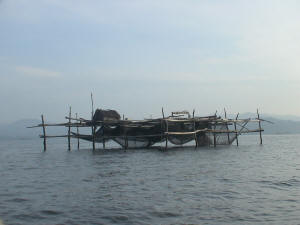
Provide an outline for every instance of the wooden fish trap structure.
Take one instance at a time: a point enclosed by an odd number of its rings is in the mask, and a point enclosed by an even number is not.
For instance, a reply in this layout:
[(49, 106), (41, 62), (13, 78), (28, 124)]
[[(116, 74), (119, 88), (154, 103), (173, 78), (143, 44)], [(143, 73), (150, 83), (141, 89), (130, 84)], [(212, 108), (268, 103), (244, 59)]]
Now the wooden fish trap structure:
[[(188, 111), (174, 112), (169, 116), (165, 117), (163, 109), (162, 110), (162, 118), (138, 120), (130, 120), (123, 118), (114, 110), (105, 110), (97, 109), (94, 114), (93, 111), (91, 120), (78, 118), (78, 115), (72, 118), (71, 107), (70, 108), (69, 115), (65, 117), (68, 121), (64, 123), (55, 123), (53, 124), (45, 123), (43, 114), (41, 117), (43, 123), (27, 128), (34, 128), (41, 127), (43, 132), (40, 136), (43, 140), (44, 152), (47, 148), (47, 138), (67, 138), (68, 142), (68, 150), (71, 151), (71, 139), (77, 139), (77, 147), (79, 150), (80, 144), (79, 140), (85, 140), (92, 143), (92, 149), (96, 150), (96, 143), (101, 143), (104, 150), (106, 147), (106, 143), (112, 141), (120, 145), (123, 149), (144, 148), (149, 148), (158, 144), (160, 145), (159, 148), (166, 149), (170, 146), (182, 145), (192, 142), (196, 148), (202, 146), (207, 146), (230, 145), (235, 141), (239, 146), (238, 138), (240, 134), (259, 132), (260, 144), (262, 144), (262, 130), (261, 122), (270, 122), (260, 118), (259, 114), (257, 109), (257, 118), (240, 119), (238, 113), (234, 119), (228, 119), (224, 108), (225, 118), (216, 115), (201, 117), (195, 115), (195, 109), (191, 115)], [(67, 128), (68, 132), (66, 135), (47, 135), (45, 129), (50, 126), (62, 126)], [(80, 128), (90, 128), (90, 134), (80, 134)], [(258, 129), (250, 129), (246, 126), (252, 123), (258, 123)], [(76, 132), (71, 131), (75, 129), (76, 127)]]

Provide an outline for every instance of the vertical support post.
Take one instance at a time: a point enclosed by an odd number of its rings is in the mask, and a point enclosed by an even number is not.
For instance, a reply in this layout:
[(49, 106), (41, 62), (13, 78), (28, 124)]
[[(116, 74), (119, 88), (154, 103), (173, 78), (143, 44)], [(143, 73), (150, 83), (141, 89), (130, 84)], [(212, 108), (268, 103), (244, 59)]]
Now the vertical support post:
[(71, 136), (71, 105), (69, 108), (69, 116), (68, 131), (68, 151), (71, 151), (71, 145), (70, 140), (71, 138), (70, 134)]
[(95, 151), (95, 126), (93, 121), (92, 124), (93, 122), (92, 127), (92, 141), (93, 151)]
[[(79, 128), (77, 124), (76, 128), (77, 134), (77, 148), (79, 151), (80, 145), (79, 132)], [(76, 121), (78, 124), (78, 119), (77, 121), (78, 117), (78, 115), (76, 112)]]
[(163, 140), (163, 121), (161, 118), (160, 122), (161, 136), (161, 143)]
[(92, 109), (91, 116), (92, 128), (91, 126), (92, 130), (92, 141), (93, 151), (95, 151), (95, 132), (96, 128), (95, 125), (95, 121), (93, 120), (94, 112), (94, 104), (93, 99), (93, 95), (91, 92), (91, 103)]
[[(226, 128), (227, 132), (228, 146), (230, 143), (230, 138), (228, 124), (226, 120)], [(224, 109), (224, 116), (227, 121), (227, 115), (225, 107)]]
[(193, 111), (193, 128), (194, 132), (195, 146), (195, 150), (198, 146), (198, 143), (196, 130), (195, 117), (195, 108)]
[(166, 118), (165, 122), (166, 120), (166, 144), (165, 149), (169, 148), (168, 147), (168, 137), (169, 133), (168, 135), (169, 130), (168, 125), (168, 121)]
[(260, 143), (262, 146), (262, 132), (261, 125), (260, 116), (257, 108), (257, 119), (259, 120), (258, 124), (259, 122), (259, 127), (260, 139)]
[(216, 132), (216, 122), (215, 120), (214, 129), (213, 135), (214, 137), (214, 147), (216, 147), (216, 135), (215, 130)]
[(43, 135), (43, 140), (44, 138), (43, 142), (44, 152), (45, 152), (47, 148), (46, 147), (46, 134), (45, 127), (44, 118), (42, 114), (41, 116), (42, 121)]
[(102, 127), (103, 126), (102, 128), (103, 132), (103, 144), (102, 142), (103, 146), (103, 149), (105, 149), (105, 141), (104, 134), (105, 136), (104, 130), (105, 132), (105, 127), (103, 123)]
[[(236, 135), (236, 142), (237, 146), (239, 146), (238, 137), (238, 135), (236, 123), (235, 121), (234, 124)], [(238, 113), (235, 119), (236, 121), (238, 119), (239, 113)]]
[(125, 140), (125, 148), (127, 151), (128, 147), (128, 140), (127, 135), (126, 133)]
[(213, 135), (214, 135), (214, 147), (216, 147), (216, 136), (215, 131)]
[(164, 114), (164, 110), (162, 106), (162, 112), (163, 120), (165, 118)]
[(125, 146), (124, 147), (126, 151), (128, 148), (128, 144), (127, 131), (126, 127), (124, 127), (124, 134), (125, 142)]

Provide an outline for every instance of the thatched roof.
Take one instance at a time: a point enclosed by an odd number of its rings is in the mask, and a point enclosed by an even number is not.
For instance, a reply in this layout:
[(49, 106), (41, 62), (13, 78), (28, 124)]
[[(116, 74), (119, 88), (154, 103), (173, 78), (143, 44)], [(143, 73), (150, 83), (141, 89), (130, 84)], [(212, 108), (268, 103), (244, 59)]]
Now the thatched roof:
[(96, 110), (93, 117), (93, 121), (107, 121), (116, 120), (120, 120), (121, 117), (120, 117), (119, 113), (115, 110), (108, 110), (96, 109)]

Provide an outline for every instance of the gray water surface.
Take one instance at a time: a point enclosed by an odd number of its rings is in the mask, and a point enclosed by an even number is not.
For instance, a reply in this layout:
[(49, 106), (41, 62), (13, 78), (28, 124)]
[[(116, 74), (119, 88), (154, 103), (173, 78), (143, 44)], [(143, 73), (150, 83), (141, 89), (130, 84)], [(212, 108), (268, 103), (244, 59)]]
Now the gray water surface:
[(75, 149), (68, 153), (66, 140), (49, 140), (48, 152), (42, 152), (42, 140), (0, 140), (0, 218), (4, 224), (156, 224), (300, 224), (300, 135), (264, 135), (264, 145), (260, 147), (258, 137), (254, 136), (243, 136), (240, 140), (240, 146), (201, 148), (182, 148), (165, 151), (140, 149), (136, 150), (99, 150), (92, 152), (90, 143), (82, 143), (82, 150), (77, 150), (75, 140), (72, 147)]

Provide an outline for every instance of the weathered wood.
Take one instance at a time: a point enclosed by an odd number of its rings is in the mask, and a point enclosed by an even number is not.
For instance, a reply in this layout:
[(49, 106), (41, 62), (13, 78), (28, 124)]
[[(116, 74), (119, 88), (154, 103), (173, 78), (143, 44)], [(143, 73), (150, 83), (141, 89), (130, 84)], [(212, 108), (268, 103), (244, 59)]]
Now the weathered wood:
[[(217, 133), (213, 132), (214, 143), (214, 147), (216, 147), (216, 134)], [(214, 131), (216, 128), (216, 123), (214, 126)]]
[[(76, 128), (77, 134), (77, 149), (79, 150), (80, 149), (80, 145), (79, 132), (79, 127), (77, 124)], [(78, 117), (77, 113), (76, 112), (76, 121)]]
[(214, 141), (214, 147), (216, 147), (216, 135), (217, 134), (213, 133)]
[[(236, 142), (237, 146), (239, 146), (238, 137), (238, 132), (236, 132)], [(236, 131), (237, 129), (236, 122), (234, 122), (234, 127)], [(236, 121), (238, 119), (239, 113), (238, 113), (236, 117)]]
[(258, 125), (259, 123), (259, 128), (260, 132), (259, 130), (260, 138), (260, 145), (262, 145), (262, 134), (261, 129), (262, 131), (261, 127), (261, 123), (260, 116), (257, 108), (257, 119), (259, 120)]
[(195, 119), (195, 108), (193, 111), (193, 126), (194, 134), (195, 144), (195, 148), (199, 147), (198, 146), (198, 143), (196, 130)]
[[(105, 138), (103, 138), (103, 143), (102, 141), (103, 146), (103, 149), (105, 149)], [(105, 135), (104, 130), (105, 130), (103, 126), (102, 128), (103, 132), (103, 137)]]
[(47, 148), (46, 145), (46, 132), (44, 124), (44, 118), (42, 114), (41, 116), (43, 127), (43, 140), (44, 138), (43, 142), (44, 150), (45, 152)]
[[(50, 138), (57, 138), (64, 137), (65, 138), (69, 136), (68, 134), (66, 135), (49, 135), (43, 136), (45, 135), (39, 135), (40, 138), (45, 138), (43, 137)], [(71, 137), (76, 137), (73, 135), (71, 135)]]
[[(230, 145), (230, 136), (228, 132), (227, 134), (228, 145), (229, 143)], [(224, 115), (226, 121), (227, 119), (227, 115), (225, 107), (224, 109)], [(226, 130), (228, 131), (229, 129), (228, 124), (229, 123), (225, 122)]]
[(91, 107), (92, 107), (91, 111), (92, 109), (91, 114), (91, 122), (92, 126), (91, 124), (92, 134), (92, 143), (93, 151), (95, 151), (95, 140), (96, 126), (94, 120), (93, 122), (94, 110), (94, 106), (93, 95), (91, 91)]
[(124, 128), (124, 132), (125, 142), (125, 147), (124, 145), (126, 151), (128, 148), (128, 141), (127, 130), (128, 129)]
[(71, 107), (69, 107), (69, 119), (68, 134), (68, 151), (71, 151), (71, 128), (70, 123), (71, 125), (71, 118), (70, 120), (71, 116)]
[(166, 136), (165, 149), (169, 148), (168, 147), (168, 139), (169, 131), (168, 124), (168, 120), (165, 120), (166, 124)]
[(95, 151), (95, 128), (96, 130), (95, 126), (92, 126), (92, 143), (93, 151)]

